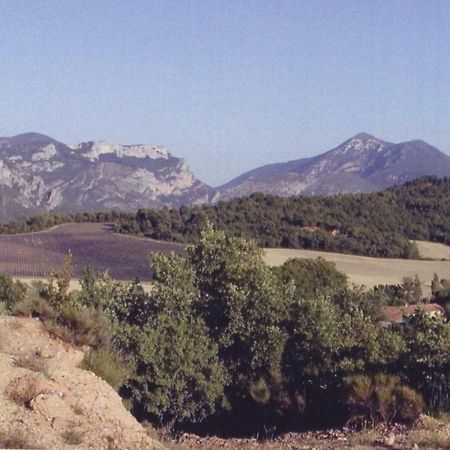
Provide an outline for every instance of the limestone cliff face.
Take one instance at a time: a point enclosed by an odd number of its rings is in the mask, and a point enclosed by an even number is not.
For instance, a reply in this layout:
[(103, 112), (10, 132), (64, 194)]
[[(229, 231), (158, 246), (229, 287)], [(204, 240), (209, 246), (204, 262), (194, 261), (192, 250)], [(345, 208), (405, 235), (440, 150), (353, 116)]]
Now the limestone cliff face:
[(114, 209), (128, 211), (133, 211), (144, 207), (178, 206), (184, 203), (191, 204), (209, 201), (212, 189), (197, 179), (183, 159), (175, 157), (165, 148), (160, 146), (140, 145), (126, 146), (111, 142), (95, 141), (73, 145), (67, 145), (40, 134), (30, 133), (9, 138), (0, 138), (0, 220), (6, 220), (12, 217), (46, 211), (97, 211)]

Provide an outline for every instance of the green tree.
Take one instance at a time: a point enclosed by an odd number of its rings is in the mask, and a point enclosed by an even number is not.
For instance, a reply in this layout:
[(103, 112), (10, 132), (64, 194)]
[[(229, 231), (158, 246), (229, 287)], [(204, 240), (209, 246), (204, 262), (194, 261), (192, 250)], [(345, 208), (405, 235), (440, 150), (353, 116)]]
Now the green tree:
[(290, 283), (282, 284), (265, 264), (262, 257), (262, 252), (254, 242), (240, 238), (228, 237), (222, 231), (214, 231), (210, 224), (203, 231), (198, 242), (188, 248), (188, 260), (193, 272), (196, 287), (199, 292), (196, 307), (207, 326), (212, 340), (218, 343), (219, 355), (227, 370), (230, 379), (226, 392), (231, 404), (256, 400), (256, 404), (262, 399), (269, 401), (272, 395), (255, 396), (256, 386), (267, 386), (273, 393), (282, 380), (281, 365), (286, 333), (282, 325), (287, 316), (287, 306), (293, 299), (294, 286)]
[(167, 256), (156, 254), (151, 259), (155, 282), (151, 294), (152, 307), (146, 309), (146, 320), (139, 319), (137, 323), (134, 314), (127, 315), (131, 320), (123, 322), (117, 334), (118, 339), (127, 354), (133, 356), (137, 366), (137, 372), (131, 377), (123, 393), (132, 400), (134, 412), (141, 416), (150, 415), (158, 422), (172, 425), (184, 422), (199, 422), (213, 413), (221, 401), (226, 378), (224, 369), (219, 360), (217, 345), (211, 341), (204, 321), (194, 313), (193, 306), (198, 297), (198, 290), (193, 286), (192, 272), (184, 259), (175, 255)]
[(347, 288), (348, 278), (343, 272), (337, 270), (334, 263), (327, 261), (322, 258), (312, 259), (306, 259), (295, 258), (287, 261), (281, 266), (272, 269), (282, 283), (293, 281), (296, 287), (295, 292), (296, 298), (305, 298), (312, 299), (319, 295), (323, 295)]

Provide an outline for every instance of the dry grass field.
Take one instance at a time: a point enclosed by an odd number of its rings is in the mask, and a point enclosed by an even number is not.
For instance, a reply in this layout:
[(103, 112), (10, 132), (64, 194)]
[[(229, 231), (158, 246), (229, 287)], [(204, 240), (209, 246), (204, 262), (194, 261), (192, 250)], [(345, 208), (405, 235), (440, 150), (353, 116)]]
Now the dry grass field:
[[(111, 233), (108, 225), (100, 224), (84, 223), (63, 225), (44, 232), (15, 235), (0, 235), (0, 273), (5, 273), (29, 281), (47, 276), (61, 267), (65, 256), (70, 250), (73, 255), (74, 268), (73, 275), (77, 279), (83, 266), (89, 265), (98, 271), (109, 270), (112, 276), (118, 279), (131, 279), (137, 277), (143, 281), (149, 282), (152, 276), (148, 261), (148, 254), (158, 251), (166, 253), (173, 251), (183, 254), (183, 245), (160, 242), (149, 239), (118, 235)], [(435, 271), (441, 278), (450, 278), (450, 247), (440, 244), (417, 241), (420, 255), (431, 260), (409, 260), (376, 258), (298, 249), (265, 249), (265, 262), (270, 265), (279, 265), (290, 258), (314, 258), (321, 257), (336, 264), (337, 268), (347, 274), (351, 282), (369, 287), (379, 284), (400, 283), (403, 277), (418, 274), (422, 282), (425, 294), (429, 292), (431, 280)], [(72, 289), (80, 287), (74, 279)]]
[(429, 293), (431, 281), (435, 272), (442, 278), (450, 278), (450, 261), (407, 260), (399, 259), (376, 258), (325, 252), (306, 250), (272, 248), (274, 249), (265, 249), (265, 254), (264, 258), (267, 264), (274, 266), (283, 264), (287, 259), (294, 258), (314, 258), (321, 257), (327, 260), (335, 263), (337, 268), (347, 274), (351, 282), (369, 287), (379, 284), (395, 284), (400, 282), (404, 276), (413, 276), (418, 275), (422, 283), (424, 293)]
[(137, 277), (141, 280), (151, 280), (152, 275), (148, 261), (148, 255), (157, 251), (166, 253), (173, 251), (181, 253), (184, 248), (177, 244), (159, 242), (148, 239), (131, 238), (111, 233), (107, 225), (101, 224), (84, 223), (80, 224), (66, 224), (44, 232), (15, 235), (0, 235), (0, 273), (27, 278), (45, 277), (61, 268), (65, 256), (70, 251), (73, 256), (74, 269), (73, 276), (78, 278), (82, 267), (90, 266), (99, 271), (109, 270), (112, 276), (118, 279), (132, 279)]
[(420, 256), (424, 258), (438, 260), (450, 260), (450, 246), (448, 246), (443, 244), (424, 241), (415, 241), (419, 251)]

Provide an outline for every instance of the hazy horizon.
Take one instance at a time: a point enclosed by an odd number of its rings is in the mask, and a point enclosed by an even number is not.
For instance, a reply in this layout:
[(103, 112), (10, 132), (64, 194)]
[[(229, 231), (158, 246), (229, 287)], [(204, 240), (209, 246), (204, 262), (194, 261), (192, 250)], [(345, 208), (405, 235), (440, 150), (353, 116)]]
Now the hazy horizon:
[(261, 165), (312, 156), (335, 147), (358, 132), (366, 132), (386, 141), (397, 142), (421, 139), (449, 154), (450, 150), (450, 69), (448, 58), (450, 47), (450, 3), (442, 1), (342, 2), (322, 1), (177, 2), (153, 1), (67, 1), (13, 2), (1, 0), (0, 35), (2, 100), (0, 136), (9, 136), (31, 131), (42, 133), (66, 143), (97, 140), (164, 145), (175, 155), (185, 158), (200, 179), (214, 186)]

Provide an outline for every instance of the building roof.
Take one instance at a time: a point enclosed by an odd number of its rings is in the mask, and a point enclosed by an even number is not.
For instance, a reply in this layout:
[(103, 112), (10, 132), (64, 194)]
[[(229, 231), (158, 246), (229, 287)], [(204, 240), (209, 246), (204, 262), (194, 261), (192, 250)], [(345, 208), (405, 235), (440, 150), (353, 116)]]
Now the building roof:
[(387, 306), (383, 307), (383, 310), (386, 320), (390, 322), (402, 322), (405, 316), (407, 317), (415, 314), (418, 309), (423, 310), (426, 314), (431, 315), (444, 315), (445, 311), (443, 307), (438, 304), (434, 303), (429, 303), (427, 304), (422, 304), (408, 305), (403, 307), (393, 306)]

